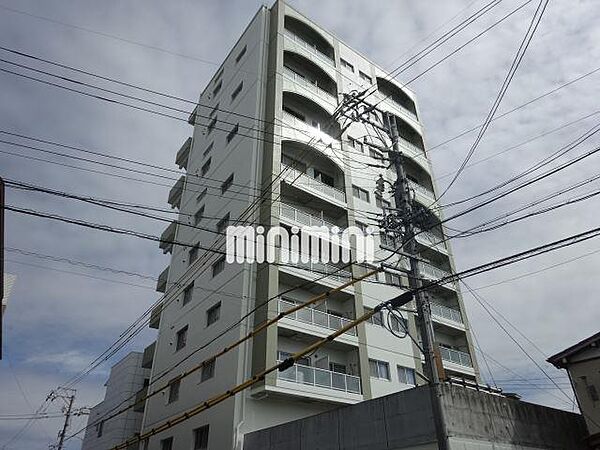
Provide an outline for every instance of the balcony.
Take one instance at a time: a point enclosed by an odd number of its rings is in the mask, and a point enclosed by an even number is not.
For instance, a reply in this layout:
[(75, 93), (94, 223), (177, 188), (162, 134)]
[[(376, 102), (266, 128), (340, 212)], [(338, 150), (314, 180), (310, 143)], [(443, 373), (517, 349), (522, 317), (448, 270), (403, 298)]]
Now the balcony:
[(160, 239), (159, 248), (163, 250), (163, 253), (171, 253), (172, 251), (174, 241), (176, 232), (177, 224), (174, 220), (169, 225), (161, 235)]
[(328, 134), (313, 126), (283, 110), (282, 119), (283, 124), (288, 126), (283, 128), (282, 132), (282, 136), (288, 139), (306, 143), (320, 142), (325, 146), (331, 145), (336, 148), (340, 148), (340, 144), (339, 141)]
[(182, 175), (176, 182), (169, 192), (168, 201), (172, 208), (179, 208), (181, 201), (185, 180), (185, 176)]
[(473, 368), (472, 360), (469, 353), (453, 349), (439, 345), (439, 349), (441, 354), (442, 360), (460, 366), (469, 368)]
[[(451, 276), (451, 273), (430, 264), (425, 262), (419, 262), (419, 268), (421, 276), (429, 280), (435, 281), (444, 278)], [(442, 285), (453, 290), (456, 290), (456, 286), (454, 281)]]
[(142, 358), (142, 367), (148, 369), (152, 368), (153, 361), (156, 344), (156, 341), (155, 341), (144, 349), (144, 350)]
[(288, 381), (295, 383), (344, 392), (350, 394), (362, 394), (360, 377), (309, 366), (297, 364), (282, 372), (278, 372), (278, 379)]
[(418, 201), (426, 206), (428, 206), (434, 202), (435, 198), (434, 193), (425, 187), (418, 183), (411, 180), (409, 180), (408, 184), (411, 189), (414, 190), (416, 198)]
[(176, 163), (180, 169), (183, 168), (187, 169), (188, 161), (192, 143), (192, 138), (188, 137), (184, 143), (178, 151), (176, 157)]
[[(295, 320), (325, 328), (332, 330), (337, 330), (353, 321), (352, 320), (324, 312), (311, 307), (308, 307), (297, 311), (285, 317)], [(296, 303), (283, 299), (279, 299), (278, 306), (278, 313), (285, 312), (297, 306)], [(356, 328), (353, 328), (344, 333), (355, 337), (357, 334)]]
[(162, 310), (162, 304), (160, 304), (155, 307), (152, 310), (149, 323), (149, 327), (154, 329), (158, 329), (160, 325), (160, 321)]
[(431, 313), (434, 318), (442, 319), (445, 321), (449, 321), (459, 325), (462, 327), (464, 323), (461, 313), (459, 310), (434, 302), (430, 302), (431, 309)]
[(397, 109), (403, 114), (408, 116), (412, 120), (416, 121), (418, 120), (414, 101), (408, 96), (404, 90), (388, 79), (380, 77), (377, 77), (377, 88), (382, 97)]
[(425, 246), (445, 255), (448, 255), (448, 251), (444, 243), (444, 239), (430, 232), (419, 230), (421, 229), (415, 229), (416, 237), (416, 241), (422, 245)]
[(197, 116), (198, 106), (196, 106), (190, 114), (188, 118), (188, 124), (193, 125), (193, 127), (196, 123), (196, 120)]
[(158, 292), (163, 293), (167, 290), (166, 289), (168, 278), (169, 270), (169, 266), (167, 266), (159, 276), (157, 281), (156, 290)]
[[(338, 104), (337, 97), (331, 93), (320, 87), (306, 77), (285, 66), (283, 67), (284, 80), (284, 90), (287, 90), (299, 93), (306, 96), (312, 100), (320, 104), (327, 109), (331, 115), (334, 111)], [(297, 89), (298, 86), (301, 89)]]
[(290, 262), (286, 265), (289, 267), (297, 268), (309, 271), (314, 273), (316, 277), (320, 277), (324, 275), (329, 275), (326, 280), (330, 280), (333, 279), (339, 282), (347, 282), (352, 276), (351, 272), (332, 265), (319, 262), (315, 262), (311, 261), (307, 262), (297, 261), (299, 262)]
[(428, 160), (423, 149), (420, 148), (414, 144), (401, 137), (398, 139), (398, 143), (402, 152), (412, 159), (424, 170), (429, 173), (431, 171)]
[(304, 53), (308, 54), (309, 59), (312, 59), (309, 57), (315, 57), (321, 62), (325, 63), (329, 67), (333, 69), (335, 68), (335, 63), (334, 59), (325, 53), (314, 45), (308, 42), (301, 37), (295, 33), (285, 28), (284, 32), (284, 36)]
[(302, 226), (325, 226), (330, 229), (336, 225), (323, 219), (319, 217), (306, 212), (300, 210), (292, 206), (285, 203), (280, 203), (280, 219), (287, 219), (295, 224)]
[(326, 199), (343, 208), (346, 208), (346, 199), (345, 192), (329, 185), (312, 178), (307, 175), (284, 164), (281, 164), (281, 170), (283, 173), (282, 180), (290, 185), (306, 191), (320, 198)]

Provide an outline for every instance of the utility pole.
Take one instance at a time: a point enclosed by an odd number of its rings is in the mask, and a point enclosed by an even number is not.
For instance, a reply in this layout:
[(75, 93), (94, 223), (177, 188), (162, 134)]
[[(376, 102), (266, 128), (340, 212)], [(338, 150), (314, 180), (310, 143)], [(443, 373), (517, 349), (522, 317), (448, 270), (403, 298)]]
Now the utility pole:
[(64, 443), (71, 416), (73, 411), (73, 406), (75, 398), (75, 390), (66, 388), (59, 388), (60, 392), (53, 391), (49, 397), (51, 401), (53, 401), (58, 398), (62, 399), (66, 403), (66, 407), (63, 408), (65, 415), (65, 420), (62, 428), (58, 434), (58, 443), (50, 447), (57, 450), (64, 450)]
[[(382, 130), (392, 142), (391, 150), (383, 139), (385, 146), (379, 148), (387, 152), (396, 172), (396, 181), (393, 185), (395, 208), (389, 218), (383, 223), (383, 227), (400, 237), (399, 241), (407, 243), (403, 247), (404, 254), (408, 255), (410, 265), (408, 273), (409, 289), (416, 290), (415, 299), (417, 314), (417, 320), (421, 337), (423, 354), (425, 359), (425, 373), (428, 379), (437, 441), (439, 450), (449, 450), (449, 445), (444, 412), (441, 401), (441, 390), (440, 379), (437, 362), (439, 354), (436, 350), (429, 298), (426, 293), (419, 289), (422, 285), (420, 274), (419, 259), (416, 248), (415, 234), (415, 224), (419, 219), (421, 211), (416, 211), (404, 165), (404, 156), (400, 148), (398, 127), (396, 116), (390, 113), (378, 110), (375, 105), (370, 104), (363, 100), (358, 100), (366, 108), (360, 113), (358, 106), (354, 109), (357, 114), (345, 116), (354, 121), (360, 121), (373, 127), (378, 134)], [(383, 117), (383, 124), (374, 122), (371, 118), (373, 110)], [(381, 182), (377, 181), (378, 190), (384, 191), (384, 180), (380, 178)]]
[[(4, 298), (4, 235), (5, 231), (4, 222), (5, 200), (5, 186), (4, 181), (0, 176), (0, 303), (2, 303)], [(3, 338), (3, 319), (4, 307), (0, 304), (0, 360), (2, 360)]]

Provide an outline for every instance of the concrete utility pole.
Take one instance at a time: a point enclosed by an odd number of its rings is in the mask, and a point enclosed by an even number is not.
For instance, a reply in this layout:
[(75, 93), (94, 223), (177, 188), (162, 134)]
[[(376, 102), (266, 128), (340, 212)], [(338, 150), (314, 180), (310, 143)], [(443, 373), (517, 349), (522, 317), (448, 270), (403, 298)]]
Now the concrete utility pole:
[[(399, 236), (401, 242), (406, 242), (404, 253), (408, 255), (410, 265), (408, 276), (410, 289), (417, 289), (421, 287), (419, 260), (416, 249), (415, 232), (415, 222), (419, 219), (419, 214), (415, 212), (408, 180), (404, 166), (404, 157), (399, 145), (399, 133), (396, 118), (393, 114), (379, 110), (374, 106), (362, 101), (366, 109), (355, 116), (345, 115), (355, 121), (360, 121), (373, 127), (387, 134), (392, 143), (391, 149), (386, 146), (379, 148), (387, 152), (396, 172), (396, 181), (393, 185), (393, 190), (395, 205), (393, 212), (394, 219), (385, 223), (384, 228)], [(417, 317), (425, 361), (425, 372), (430, 386), (431, 400), (439, 450), (448, 450), (449, 446), (443, 408), (441, 402), (441, 392), (440, 379), (437, 362), (439, 358), (436, 351), (429, 299), (426, 293), (419, 290), (415, 295)], [(377, 111), (383, 119), (383, 124), (374, 123), (370, 118), (372, 111)], [(379, 189), (383, 189), (383, 180), (378, 184)], [(358, 104), (356, 109), (358, 113)]]
[[(5, 190), (4, 180), (0, 176), (0, 303), (2, 303), (4, 296), (4, 224)], [(0, 304), (0, 360), (2, 360), (3, 338), (3, 315), (4, 309)]]
[(61, 390), (65, 393), (57, 393), (53, 391), (50, 395), (51, 401), (53, 401), (57, 398), (59, 398), (66, 402), (65, 415), (65, 420), (62, 428), (58, 434), (58, 441), (56, 445), (52, 445), (51, 448), (58, 450), (64, 450), (64, 443), (71, 416), (72, 414), (75, 397), (75, 389), (59, 388)]

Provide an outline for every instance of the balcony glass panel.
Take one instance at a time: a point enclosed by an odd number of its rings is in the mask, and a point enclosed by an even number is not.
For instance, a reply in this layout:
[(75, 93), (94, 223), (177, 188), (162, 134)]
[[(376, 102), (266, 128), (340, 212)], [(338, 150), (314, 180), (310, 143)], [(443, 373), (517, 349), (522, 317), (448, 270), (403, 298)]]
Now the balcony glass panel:
[[(312, 324), (333, 330), (337, 330), (351, 322), (351, 319), (337, 316), (310, 307), (306, 307), (295, 312), (287, 317), (300, 321)], [(279, 312), (288, 311), (297, 305), (295, 303), (284, 299), (279, 299)], [(352, 328), (343, 334), (357, 335), (356, 328)]]
[(470, 355), (466, 352), (461, 351), (441, 346), (440, 347), (440, 351), (442, 359), (443, 360), (467, 367), (473, 367)]
[(361, 394), (360, 378), (357, 376), (334, 372), (324, 369), (296, 364), (294, 366), (282, 372), (278, 372), (278, 377), (283, 380), (295, 382), (301, 384), (306, 384), (356, 394)]
[(431, 311), (433, 315), (439, 317), (462, 324), (463, 320), (460, 311), (437, 303), (431, 302)]

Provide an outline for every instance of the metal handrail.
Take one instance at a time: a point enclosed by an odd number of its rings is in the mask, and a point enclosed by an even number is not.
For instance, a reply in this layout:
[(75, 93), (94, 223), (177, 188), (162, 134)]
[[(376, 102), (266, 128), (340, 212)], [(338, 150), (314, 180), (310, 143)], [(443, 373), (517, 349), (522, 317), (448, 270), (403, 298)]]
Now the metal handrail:
[(321, 182), (303, 173), (284, 164), (282, 164), (281, 170), (284, 172), (283, 177), (284, 181), (293, 182), (295, 186), (304, 187), (318, 191), (319, 193), (327, 195), (337, 200), (345, 203), (346, 199), (345, 192), (341, 190)]
[(434, 199), (434, 193), (422, 185), (411, 180), (408, 181), (409, 186), (413, 189), (418, 193), (427, 197), (433, 201)]
[(321, 218), (312, 214), (308, 213), (286, 203), (282, 202), (280, 205), (280, 217), (284, 217), (292, 220), (300, 224), (308, 226), (326, 226), (330, 229), (336, 225)]
[(314, 46), (307, 42), (301, 37), (286, 29), (285, 29), (283, 34), (295, 42), (299, 45), (315, 55), (325, 62), (335, 68), (335, 61), (330, 57), (324, 53)]
[(425, 245), (438, 250), (444, 253), (447, 253), (447, 249), (444, 242), (443, 238), (438, 236), (433, 233), (416, 228), (415, 230), (416, 236), (416, 240), (419, 241)]
[(434, 302), (430, 302), (432, 315), (458, 323), (463, 324), (463, 319), (460, 311), (441, 304)]
[(332, 371), (315, 367), (298, 364), (294, 364), (293, 366), (281, 372), (278, 372), (278, 378), (284, 380), (302, 384), (309, 385), (357, 394), (362, 394), (360, 377), (356, 376)]
[(284, 66), (283, 73), (294, 81), (299, 83), (310, 90), (319, 94), (325, 95), (331, 101), (337, 104), (337, 99), (334, 95), (320, 87), (312, 83), (303, 76)]
[(309, 261), (307, 262), (303, 262), (300, 260), (297, 262), (288, 261), (288, 265), (298, 267), (313, 272), (320, 274), (326, 274), (341, 281), (346, 281), (352, 277), (351, 272), (344, 270), (340, 270), (340, 268), (329, 264), (318, 262)]
[(291, 128), (299, 130), (301, 132), (309, 134), (306, 138), (321, 140), (324, 144), (328, 145), (330, 144), (339, 147), (339, 141), (333, 137), (316, 127), (310, 125), (304, 121), (287, 112), (288, 111), (283, 111), (282, 114), (284, 124), (289, 125)]
[[(352, 320), (321, 311), (314, 308), (309, 307), (294, 312), (287, 316), (289, 318), (327, 328), (333, 330), (337, 330), (352, 322)], [(296, 303), (282, 299), (279, 299), (278, 308), (279, 313), (287, 311), (296, 306)], [(352, 328), (343, 334), (357, 335), (356, 328)]]
[(473, 367), (472, 361), (469, 353), (457, 350), (442, 346), (439, 347), (442, 359), (443, 360), (457, 364), (467, 367)]

